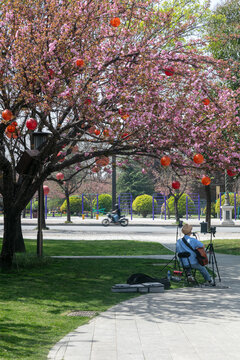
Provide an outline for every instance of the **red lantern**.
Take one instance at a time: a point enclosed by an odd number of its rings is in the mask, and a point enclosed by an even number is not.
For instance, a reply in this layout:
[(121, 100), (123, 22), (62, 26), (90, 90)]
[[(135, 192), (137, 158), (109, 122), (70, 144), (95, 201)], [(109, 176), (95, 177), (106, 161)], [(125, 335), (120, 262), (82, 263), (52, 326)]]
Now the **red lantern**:
[(60, 172), (61, 173), (57, 173), (56, 176), (57, 180), (63, 180), (64, 178), (64, 174)]
[(79, 67), (83, 67), (85, 63), (84, 64), (84, 60), (80, 59), (77, 59), (76, 61), (76, 65)]
[(90, 105), (92, 102), (93, 101), (89, 98), (87, 98), (84, 103), (87, 105)]
[(121, 137), (122, 138), (126, 138), (130, 135), (128, 133), (124, 133)]
[(8, 131), (6, 132), (13, 133), (14, 133), (16, 129), (17, 128), (13, 125), (12, 124), (8, 125), (6, 129)]
[(171, 159), (167, 156), (163, 156), (161, 159), (161, 165), (164, 166), (169, 166), (171, 162)]
[(233, 170), (228, 169), (227, 172), (227, 174), (231, 177), (235, 176), (237, 174), (232, 171)]
[(99, 166), (107, 166), (109, 163), (109, 158), (105, 156), (98, 158), (96, 158), (96, 164)]
[(121, 22), (119, 17), (116, 17), (110, 20), (110, 22), (111, 26), (116, 27), (118, 27), (120, 25), (120, 21)]
[(109, 133), (109, 130), (108, 129), (104, 129), (103, 131), (103, 135), (107, 137), (107, 136), (111, 135)]
[(172, 188), (175, 189), (179, 189), (180, 187), (180, 182), (178, 181), (173, 181), (172, 184)]
[(94, 131), (95, 135), (99, 136), (98, 135), (100, 134), (100, 130), (99, 129), (95, 129)]
[(207, 176), (203, 176), (201, 180), (202, 184), (206, 186), (210, 185), (211, 181), (211, 179)]
[(165, 74), (165, 75), (169, 76), (173, 76), (175, 71), (174, 72), (174, 68), (172, 67), (170, 67), (164, 70)]
[(48, 72), (50, 79), (53, 79), (55, 74), (53, 70), (52, 69), (48, 69)]
[(13, 117), (13, 115), (11, 111), (7, 109), (3, 111), (2, 114), (2, 118), (6, 121), (10, 121)]
[(207, 98), (206, 98), (202, 100), (203, 104), (207, 106), (208, 105), (210, 104), (210, 100)]
[(30, 130), (35, 130), (37, 126), (37, 121), (33, 118), (29, 118), (26, 122), (26, 127)]
[(196, 154), (193, 159), (193, 160), (196, 164), (200, 164), (203, 163), (204, 159), (204, 157), (200, 154)]
[(97, 173), (101, 170), (100, 169), (98, 166), (96, 166), (92, 168), (92, 172)]
[(47, 185), (43, 185), (43, 189), (44, 195), (48, 195), (48, 194), (50, 190), (48, 186)]

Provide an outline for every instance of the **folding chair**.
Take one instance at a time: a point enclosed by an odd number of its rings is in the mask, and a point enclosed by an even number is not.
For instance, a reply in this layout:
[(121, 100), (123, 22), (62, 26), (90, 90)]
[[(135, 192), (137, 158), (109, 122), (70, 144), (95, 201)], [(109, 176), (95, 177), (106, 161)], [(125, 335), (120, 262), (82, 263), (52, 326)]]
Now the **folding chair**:
[[(190, 264), (189, 258), (191, 254), (188, 252), (182, 252), (177, 254), (181, 266), (182, 267), (185, 278), (186, 279), (188, 284), (193, 281), (188, 280), (190, 275), (194, 280), (194, 281), (198, 286), (198, 281), (197, 281), (195, 276), (196, 274), (196, 270), (191, 267), (191, 262)], [(183, 259), (187, 259), (188, 264), (187, 266), (183, 264)]]

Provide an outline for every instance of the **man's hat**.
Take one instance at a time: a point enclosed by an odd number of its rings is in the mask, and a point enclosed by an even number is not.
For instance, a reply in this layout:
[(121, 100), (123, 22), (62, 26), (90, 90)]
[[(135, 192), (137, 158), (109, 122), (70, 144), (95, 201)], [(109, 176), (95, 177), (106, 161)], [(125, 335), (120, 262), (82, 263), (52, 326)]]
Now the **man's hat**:
[(192, 226), (187, 224), (184, 224), (182, 228), (182, 233), (185, 235), (190, 234), (192, 230)]

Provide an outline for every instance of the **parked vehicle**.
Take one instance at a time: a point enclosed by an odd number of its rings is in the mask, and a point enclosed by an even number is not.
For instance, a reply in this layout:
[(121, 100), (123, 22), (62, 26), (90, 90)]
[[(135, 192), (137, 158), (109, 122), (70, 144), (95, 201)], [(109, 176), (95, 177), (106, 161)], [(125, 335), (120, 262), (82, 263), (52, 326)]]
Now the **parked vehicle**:
[(113, 216), (110, 212), (109, 214), (108, 212), (107, 217), (106, 219), (105, 217), (102, 221), (102, 225), (105, 226), (109, 226), (111, 224), (119, 225), (120, 224), (122, 226), (127, 226), (128, 224), (128, 220), (124, 215), (120, 216), (119, 220), (117, 221), (115, 221)]

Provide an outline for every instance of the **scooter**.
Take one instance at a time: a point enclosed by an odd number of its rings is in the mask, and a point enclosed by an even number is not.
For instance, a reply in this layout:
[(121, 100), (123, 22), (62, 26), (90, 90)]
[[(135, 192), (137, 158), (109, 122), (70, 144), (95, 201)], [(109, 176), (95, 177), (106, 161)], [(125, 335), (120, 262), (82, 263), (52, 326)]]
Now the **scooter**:
[(105, 226), (110, 226), (108, 225), (113, 224), (117, 225), (119, 224), (124, 227), (128, 225), (128, 220), (124, 215), (120, 216), (119, 220), (118, 221), (114, 221), (113, 215), (110, 213), (108, 213), (107, 216), (107, 218), (104, 218), (102, 221), (102, 225)]

